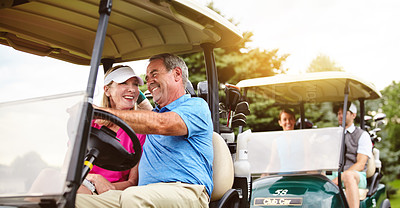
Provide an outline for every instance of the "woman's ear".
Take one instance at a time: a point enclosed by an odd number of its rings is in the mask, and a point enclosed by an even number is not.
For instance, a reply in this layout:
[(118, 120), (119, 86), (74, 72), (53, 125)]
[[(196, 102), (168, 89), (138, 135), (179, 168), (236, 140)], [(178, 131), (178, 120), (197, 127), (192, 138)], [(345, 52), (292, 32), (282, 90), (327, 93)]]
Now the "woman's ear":
[(110, 97), (110, 86), (106, 85), (105, 87), (104, 85), (104, 92), (107, 97)]

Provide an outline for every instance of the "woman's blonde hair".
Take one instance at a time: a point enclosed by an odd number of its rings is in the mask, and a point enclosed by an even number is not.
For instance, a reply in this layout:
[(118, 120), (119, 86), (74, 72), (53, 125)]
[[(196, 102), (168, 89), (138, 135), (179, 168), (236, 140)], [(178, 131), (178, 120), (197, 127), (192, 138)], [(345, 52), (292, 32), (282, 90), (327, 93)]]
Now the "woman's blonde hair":
[[(101, 104), (102, 107), (111, 108), (111, 104), (110, 99), (106, 94), (104, 90), (102, 101)], [(118, 69), (118, 68), (125, 67), (130, 67), (126, 65), (118, 65), (113, 67), (105, 73), (104, 78), (106, 77), (112, 72)], [(106, 120), (99, 120), (97, 123), (101, 125), (108, 126), (112, 123), (111, 122)], [(106, 86), (110, 87), (112, 85), (113, 81), (112, 81), (107, 85)], [(137, 109), (137, 105), (136, 102), (133, 108), (135, 110)]]

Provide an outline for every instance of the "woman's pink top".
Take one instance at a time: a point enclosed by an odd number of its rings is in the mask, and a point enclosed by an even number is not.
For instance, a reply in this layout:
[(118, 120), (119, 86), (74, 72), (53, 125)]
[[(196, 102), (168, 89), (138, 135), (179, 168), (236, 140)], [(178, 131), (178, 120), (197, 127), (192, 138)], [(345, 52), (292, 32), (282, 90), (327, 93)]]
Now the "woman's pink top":
[[(128, 178), (130, 170), (122, 171), (113, 171), (104, 169), (94, 165), (91, 171), (89, 172), (92, 174), (97, 174), (101, 175), (107, 179), (110, 183), (117, 182), (126, 181)], [(116, 137), (121, 140), (119, 141), (122, 145), (128, 152), (133, 153), (134, 151), (132, 147), (132, 142), (130, 138), (122, 128), (120, 128), (117, 133)], [(140, 134), (136, 134), (142, 147), (145, 141), (146, 137), (146, 135)], [(91, 126), (100, 129), (101, 127), (102, 126), (98, 124), (93, 121)]]

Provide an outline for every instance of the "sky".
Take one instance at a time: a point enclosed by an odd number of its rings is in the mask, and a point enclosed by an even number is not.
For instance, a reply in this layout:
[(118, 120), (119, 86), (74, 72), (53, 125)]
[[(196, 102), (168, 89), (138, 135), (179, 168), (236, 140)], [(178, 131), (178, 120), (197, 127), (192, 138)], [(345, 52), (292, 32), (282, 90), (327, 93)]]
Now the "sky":
[[(242, 31), (250, 31), (254, 33), (253, 40), (251, 47), (256, 47), (267, 50), (278, 49), (280, 54), (290, 54), (284, 66), (290, 69), (288, 73), (304, 73), (314, 58), (321, 54), (327, 56), (339, 66), (343, 67), (344, 71), (359, 75), (362, 79), (372, 82), (380, 90), (391, 84), (393, 80), (400, 81), (400, 67), (398, 63), (400, 56), (400, 1), (394, 0), (282, 0), (232, 0), (228, 1), (220, 0), (214, 0), (214, 7), (220, 10), (223, 15), (234, 20)], [(207, 4), (211, 0), (196, 0), (203, 4)]]

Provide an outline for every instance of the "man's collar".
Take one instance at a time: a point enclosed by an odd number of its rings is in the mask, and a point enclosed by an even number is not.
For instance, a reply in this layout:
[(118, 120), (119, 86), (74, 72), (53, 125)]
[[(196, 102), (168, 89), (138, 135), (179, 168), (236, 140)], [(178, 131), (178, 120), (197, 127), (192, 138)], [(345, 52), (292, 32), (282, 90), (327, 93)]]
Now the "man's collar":
[(353, 133), (355, 129), (355, 127), (354, 122), (350, 127), (346, 128), (346, 132)]
[(160, 106), (158, 105), (156, 105), (154, 109), (153, 110), (153, 111), (158, 112), (164, 112), (169, 110), (169, 111), (175, 108), (181, 104), (182, 102), (188, 98), (190, 98), (190, 95), (189, 94), (185, 94), (183, 95), (177, 99), (165, 106), (160, 109)]

